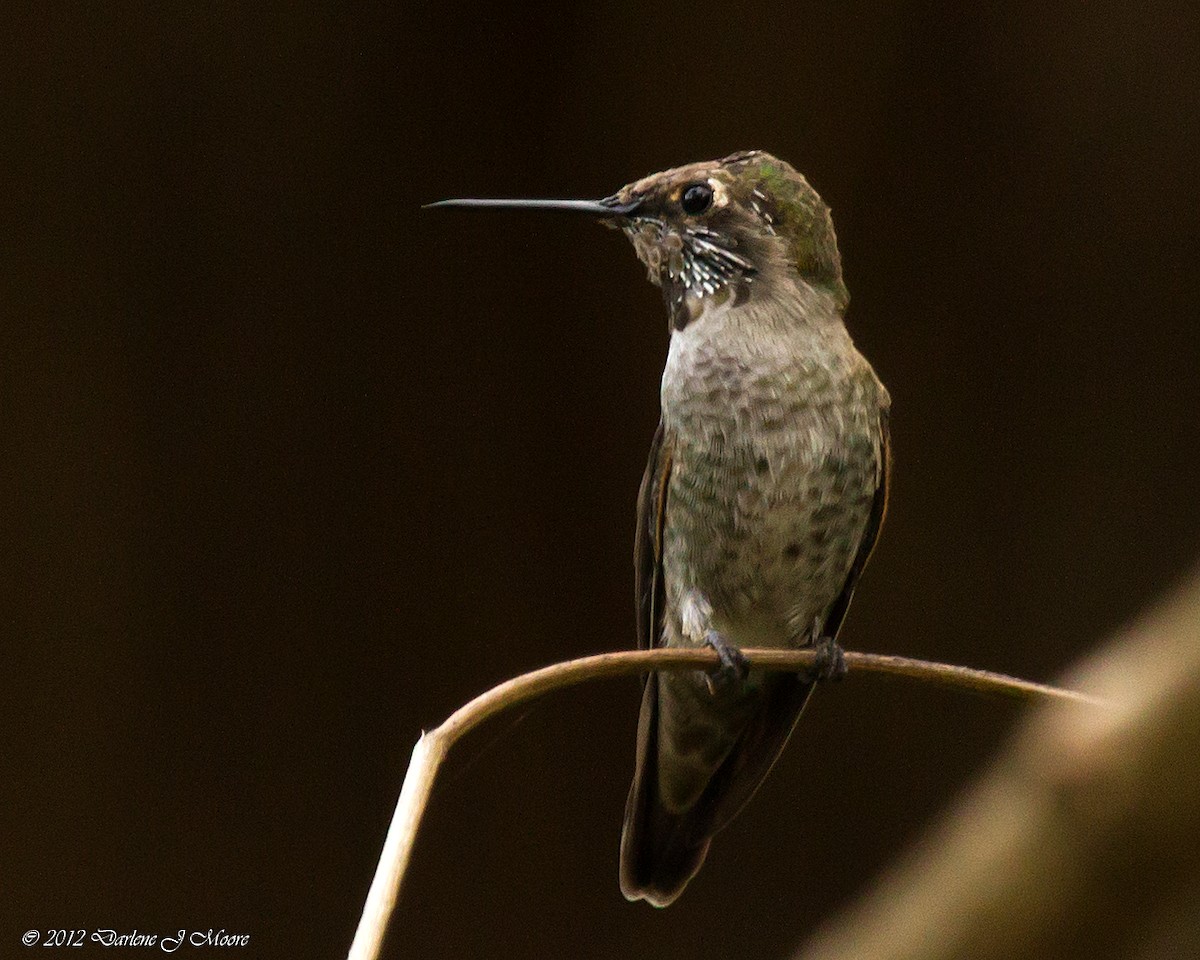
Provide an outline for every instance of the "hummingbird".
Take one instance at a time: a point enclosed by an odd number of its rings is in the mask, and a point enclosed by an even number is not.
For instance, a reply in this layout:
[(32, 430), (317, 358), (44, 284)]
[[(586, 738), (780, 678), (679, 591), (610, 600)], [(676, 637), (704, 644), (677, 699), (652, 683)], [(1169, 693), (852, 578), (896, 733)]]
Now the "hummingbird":
[[(844, 322), (848, 299), (830, 210), (804, 177), (786, 162), (757, 149), (651, 174), (600, 200), (449, 200), (431, 206), (529, 208), (584, 213), (624, 232), (665, 302), (670, 339), (660, 392), (661, 412), (639, 493), (635, 539), (636, 606), (639, 647), (712, 647), (721, 665), (711, 672), (653, 673), (644, 677), (633, 780), (628, 796), (620, 849), (620, 885), (625, 897), (663, 907), (673, 902), (703, 865), (713, 836), (738, 816), (776, 762), (817, 682), (845, 673), (837, 638), (857, 583), (875, 544), (887, 506), (890, 395), (852, 341)], [(817, 649), (817, 667), (800, 675), (753, 669), (739, 650), (756, 647)]]

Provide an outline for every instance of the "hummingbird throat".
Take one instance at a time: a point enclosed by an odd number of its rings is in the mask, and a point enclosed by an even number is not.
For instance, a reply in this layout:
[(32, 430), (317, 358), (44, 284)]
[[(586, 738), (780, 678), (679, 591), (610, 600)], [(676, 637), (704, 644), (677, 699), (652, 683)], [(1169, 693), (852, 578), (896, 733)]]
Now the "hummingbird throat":
[(680, 330), (697, 317), (709, 304), (720, 305), (731, 300), (736, 307), (749, 297), (749, 285), (757, 271), (751, 262), (725, 246), (722, 235), (702, 228), (668, 226), (656, 218), (639, 217), (623, 227), (639, 258), (646, 265), (649, 279), (661, 287), (673, 329)]

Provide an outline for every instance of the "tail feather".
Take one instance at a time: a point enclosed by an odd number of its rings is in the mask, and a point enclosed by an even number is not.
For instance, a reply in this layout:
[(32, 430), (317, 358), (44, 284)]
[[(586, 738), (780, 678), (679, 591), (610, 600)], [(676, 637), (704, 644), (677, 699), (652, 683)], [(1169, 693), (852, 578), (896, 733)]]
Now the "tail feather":
[(703, 864), (709, 845), (709, 837), (703, 836), (697, 843), (685, 828), (694, 817), (669, 814), (658, 799), (657, 782), (658, 758), (657, 711), (658, 685), (656, 677), (650, 676), (646, 682), (640, 716), (635, 774), (627, 802), (620, 852), (620, 883), (623, 894), (632, 902), (643, 898), (656, 907), (665, 907), (674, 901)]
[(727, 757), (719, 765), (697, 801), (681, 814), (668, 811), (658, 795), (660, 751), (659, 731), (660, 687), (657, 676), (647, 678), (639, 722), (636, 768), (626, 807), (620, 859), (620, 883), (623, 894), (630, 900), (644, 899), (656, 907), (665, 907), (674, 901), (703, 865), (713, 835), (729, 823), (751, 798), (784, 747), (812, 689), (812, 683), (799, 677), (778, 674), (767, 681), (761, 706), (755, 710)]

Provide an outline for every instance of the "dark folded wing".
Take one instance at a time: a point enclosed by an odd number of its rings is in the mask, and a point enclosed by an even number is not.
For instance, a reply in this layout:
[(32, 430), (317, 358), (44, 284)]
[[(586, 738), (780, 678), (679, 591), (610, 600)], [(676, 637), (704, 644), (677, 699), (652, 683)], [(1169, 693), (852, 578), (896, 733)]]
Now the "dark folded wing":
[(640, 488), (635, 539), (635, 562), (638, 623), (638, 646), (642, 649), (650, 649), (659, 645), (662, 630), (663, 592), (662, 559), (662, 539), (667, 493), (671, 469), (671, 446), (661, 419), (653, 439), (647, 465)]
[(872, 553), (885, 517), (887, 508), (891, 463), (889, 417), (888, 411), (884, 409), (880, 414), (880, 441), (878, 482), (867, 525), (854, 560), (842, 590), (832, 606), (823, 624), (826, 637), (836, 639), (847, 612), (860, 576)]

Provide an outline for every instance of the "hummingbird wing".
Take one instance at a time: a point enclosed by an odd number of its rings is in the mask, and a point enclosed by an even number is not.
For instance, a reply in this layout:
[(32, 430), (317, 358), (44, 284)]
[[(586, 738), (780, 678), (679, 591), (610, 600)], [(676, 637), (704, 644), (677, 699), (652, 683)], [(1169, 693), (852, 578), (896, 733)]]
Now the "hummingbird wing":
[[(680, 814), (668, 811), (659, 797), (659, 729), (664, 685), (684, 678), (652, 673), (644, 679), (643, 701), (639, 718), (635, 774), (627, 802), (621, 848), (620, 877), (622, 891), (629, 900), (644, 899), (659, 907), (672, 903), (703, 864), (712, 836), (734, 819), (762, 783), (785, 746), (814, 686), (801, 675), (775, 674), (765, 680), (752, 705), (744, 703), (731, 708), (731, 726), (740, 732), (695, 803)], [(661, 644), (663, 600), (662, 535), (672, 463), (671, 440), (660, 421), (639, 495), (635, 556), (640, 647), (649, 648)], [(881, 414), (878, 483), (867, 525), (843, 589), (831, 606), (824, 625), (825, 634), (836, 639), (858, 580), (873, 550), (886, 511), (890, 465), (890, 443), (886, 408)]]
[(879, 425), (880, 433), (879, 468), (876, 491), (865, 530), (845, 584), (826, 617), (824, 625), (825, 635), (836, 640), (859, 579), (873, 551), (886, 514), (888, 500), (891, 464), (889, 412), (886, 407), (881, 410)]
[(662, 542), (672, 461), (672, 442), (660, 420), (653, 439), (648, 461), (639, 492), (635, 549), (636, 594), (638, 617), (638, 645), (641, 650), (657, 647), (661, 638), (664, 601), (662, 569)]
[[(635, 770), (627, 801), (620, 851), (620, 883), (623, 894), (631, 900), (644, 898), (661, 907), (671, 902), (702, 863), (708, 846), (706, 837), (699, 846), (689, 843), (667, 846), (667, 841), (677, 834), (678, 818), (667, 813), (658, 798), (658, 749), (659, 691), (658, 674), (643, 675), (643, 698), (639, 716)], [(672, 465), (672, 441), (660, 420), (653, 439), (639, 493), (634, 557), (639, 649), (651, 649), (662, 644), (664, 593), (662, 558), (663, 531)]]

